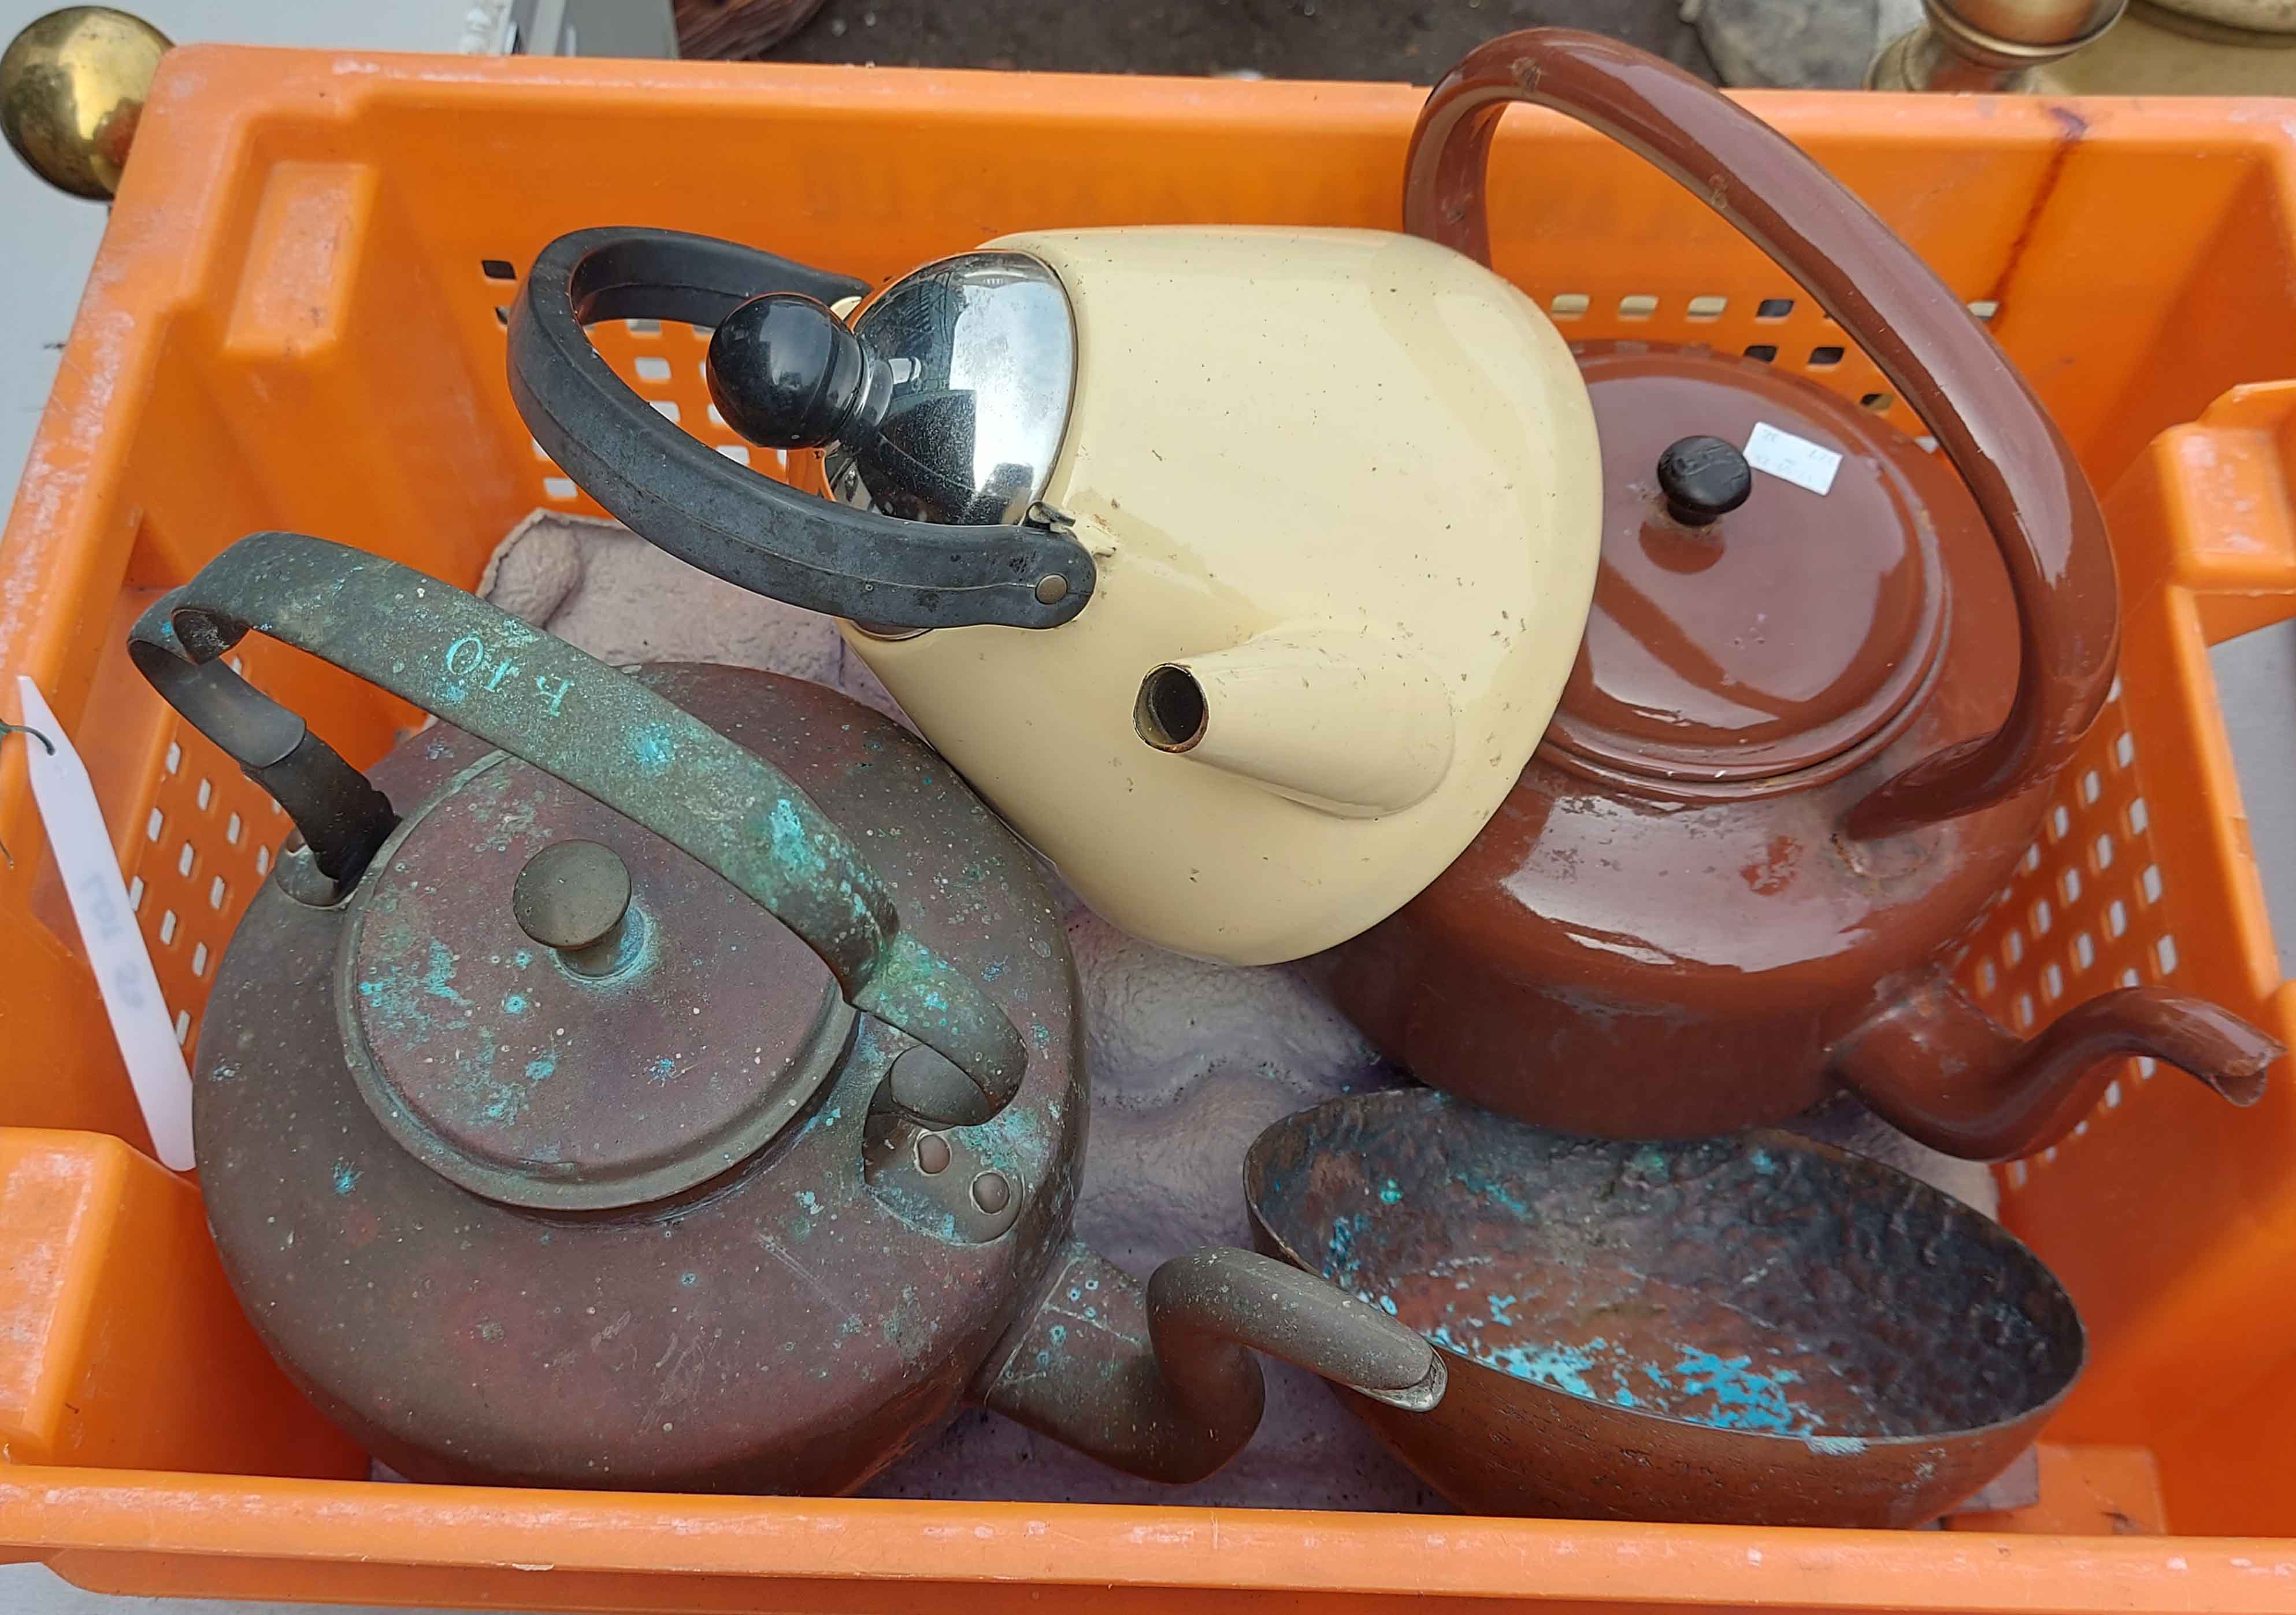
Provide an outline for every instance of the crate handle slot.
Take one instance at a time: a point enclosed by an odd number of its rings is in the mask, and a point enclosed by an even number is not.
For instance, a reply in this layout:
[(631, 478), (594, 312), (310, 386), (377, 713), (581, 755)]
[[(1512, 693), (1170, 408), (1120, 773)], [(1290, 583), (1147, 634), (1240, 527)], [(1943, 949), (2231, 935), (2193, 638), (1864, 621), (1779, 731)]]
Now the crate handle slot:
[(908, 521), (797, 490), (741, 465), (664, 418), (614, 371), (589, 340), (583, 327), (608, 318), (658, 318), (715, 327), (737, 307), (761, 295), (797, 293), (825, 304), (865, 293), (866, 284), (711, 237), (657, 229), (603, 227), (567, 234), (543, 250), (512, 305), (507, 340), (511, 397), (538, 445), (578, 486), (634, 531), (697, 568), (752, 592), (838, 617), (906, 630), (983, 624), (1046, 629), (1071, 620), (1090, 599), (1096, 576), (1092, 556), (1062, 522), (967, 525)]
[(129, 631), (130, 658), (162, 696), (288, 808), (337, 901), (391, 836), (398, 821), (385, 796), (290, 711), (251, 687), (222, 659), (251, 628), (312, 654), (434, 713), (592, 797), (696, 857), (775, 916), (824, 960), (848, 1001), (946, 1057), (918, 1086), (893, 1082), (892, 1102), (929, 1126), (972, 1125), (992, 1118), (1016, 1093), (1028, 1061), (1021, 1037), (984, 989), (900, 925), (891, 897), (857, 845), (778, 769), (632, 678), (464, 592), (399, 563), (311, 537), (272, 531), (242, 538), (152, 606)]
[(1413, 134), (1405, 171), (1405, 228), (1489, 264), (1486, 186), (1488, 147), (1506, 105), (1522, 101), (1562, 112), (1624, 144), (1689, 190), (1769, 255), (1854, 338), (1933, 433), (1972, 492), (1997, 544), (2014, 593), (2020, 624), (2021, 677), (2009, 715), (1997, 732), (1944, 749), (1907, 767), (1851, 807), (1842, 829), (1861, 840), (1894, 834), (1993, 806), (2043, 783), (2066, 764), (2105, 701), (2119, 649), (2118, 593), (2109, 541), (2095, 494), (2051, 417), (1982, 324), (1887, 225), (1784, 135), (1691, 75), (1615, 41), (1577, 30), (1537, 28), (1500, 37), (1472, 52), (1430, 94)]

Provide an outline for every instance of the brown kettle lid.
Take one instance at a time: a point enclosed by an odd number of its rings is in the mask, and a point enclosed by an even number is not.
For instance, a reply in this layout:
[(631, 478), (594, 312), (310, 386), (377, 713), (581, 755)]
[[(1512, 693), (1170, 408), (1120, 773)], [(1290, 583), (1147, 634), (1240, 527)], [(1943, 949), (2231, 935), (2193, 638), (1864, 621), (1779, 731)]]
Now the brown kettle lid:
[(355, 1075), (373, 1110), (403, 1147), (454, 1183), (497, 1201), (565, 1211), (602, 1209), (662, 1200), (719, 1176), (770, 1142), (839, 1068), (854, 1020), (827, 969), (792, 932), (687, 852), (525, 763), (499, 754), (412, 818), (369, 870), (348, 938), (345, 1019), (353, 1034)]
[(1950, 473), (1873, 411), (1763, 362), (1697, 348), (1619, 340), (1577, 347), (1596, 417), (1605, 492), (1600, 570), (1585, 641), (1541, 755), (1567, 767), (1624, 784), (1660, 783), (1671, 794), (1729, 795), (1809, 783), (1846, 771), (1887, 742), (1915, 712), (1944, 636), (1948, 588), (1939, 553), (1938, 523), (1980, 521), (1974, 504)]

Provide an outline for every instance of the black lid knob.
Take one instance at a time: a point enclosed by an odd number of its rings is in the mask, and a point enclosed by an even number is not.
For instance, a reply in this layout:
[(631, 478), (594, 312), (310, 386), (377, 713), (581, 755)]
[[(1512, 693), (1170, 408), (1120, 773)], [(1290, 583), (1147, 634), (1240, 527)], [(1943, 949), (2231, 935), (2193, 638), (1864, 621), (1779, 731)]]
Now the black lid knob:
[(734, 308), (718, 326), (708, 348), (705, 374), (711, 398), (728, 426), (755, 445), (779, 449), (815, 448), (857, 437), (856, 424), (871, 422), (882, 412), (890, 379), (886, 365), (823, 302), (801, 293), (776, 292), (754, 298)]
[(1742, 452), (1724, 439), (1698, 434), (1676, 440), (1662, 452), (1657, 464), (1658, 481), (1671, 516), (1685, 525), (1703, 526), (1744, 504), (1751, 490), (1751, 471)]

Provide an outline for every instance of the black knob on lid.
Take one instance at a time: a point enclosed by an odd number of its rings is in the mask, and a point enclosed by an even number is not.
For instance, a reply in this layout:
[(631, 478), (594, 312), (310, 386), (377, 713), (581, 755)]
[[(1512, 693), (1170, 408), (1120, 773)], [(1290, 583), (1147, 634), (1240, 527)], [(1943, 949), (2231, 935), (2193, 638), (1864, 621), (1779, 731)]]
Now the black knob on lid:
[(854, 436), (857, 421), (871, 423), (882, 407), (889, 378), (884, 363), (821, 301), (801, 293), (776, 292), (754, 298), (734, 308), (718, 326), (708, 348), (705, 373), (710, 397), (728, 426), (755, 445), (779, 449), (817, 448)]
[(1657, 463), (1657, 479), (1671, 515), (1685, 525), (1703, 526), (1742, 504), (1751, 493), (1751, 471), (1742, 452), (1724, 439), (1698, 434), (1678, 439), (1663, 450)]

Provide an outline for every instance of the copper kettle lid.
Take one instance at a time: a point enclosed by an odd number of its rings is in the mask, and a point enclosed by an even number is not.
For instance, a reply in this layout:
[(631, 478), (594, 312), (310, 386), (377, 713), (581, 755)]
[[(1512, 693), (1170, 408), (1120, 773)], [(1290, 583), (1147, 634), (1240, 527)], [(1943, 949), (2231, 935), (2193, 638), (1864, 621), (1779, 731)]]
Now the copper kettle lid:
[(1596, 416), (1605, 488), (1601, 564), (1587, 635), (1542, 754), (1573, 770), (1621, 783), (1662, 782), (1670, 793), (1732, 795), (1809, 783), (1845, 772), (1882, 747), (1915, 715), (1944, 640), (1948, 591), (1937, 542), (1940, 523), (1981, 524), (1976, 507), (1956, 479), (1873, 411), (1759, 360), (1660, 344), (1606, 340), (1577, 347)]
[(795, 934), (689, 853), (528, 764), (497, 752), (411, 817), (366, 874), (345, 944), (345, 1005), (356, 1078), (371, 1108), (402, 1146), (453, 1183), (498, 1201), (563, 1211), (618, 1208), (672, 1196), (726, 1172), (769, 1142), (837, 1070), (855, 1020), (829, 971)]

